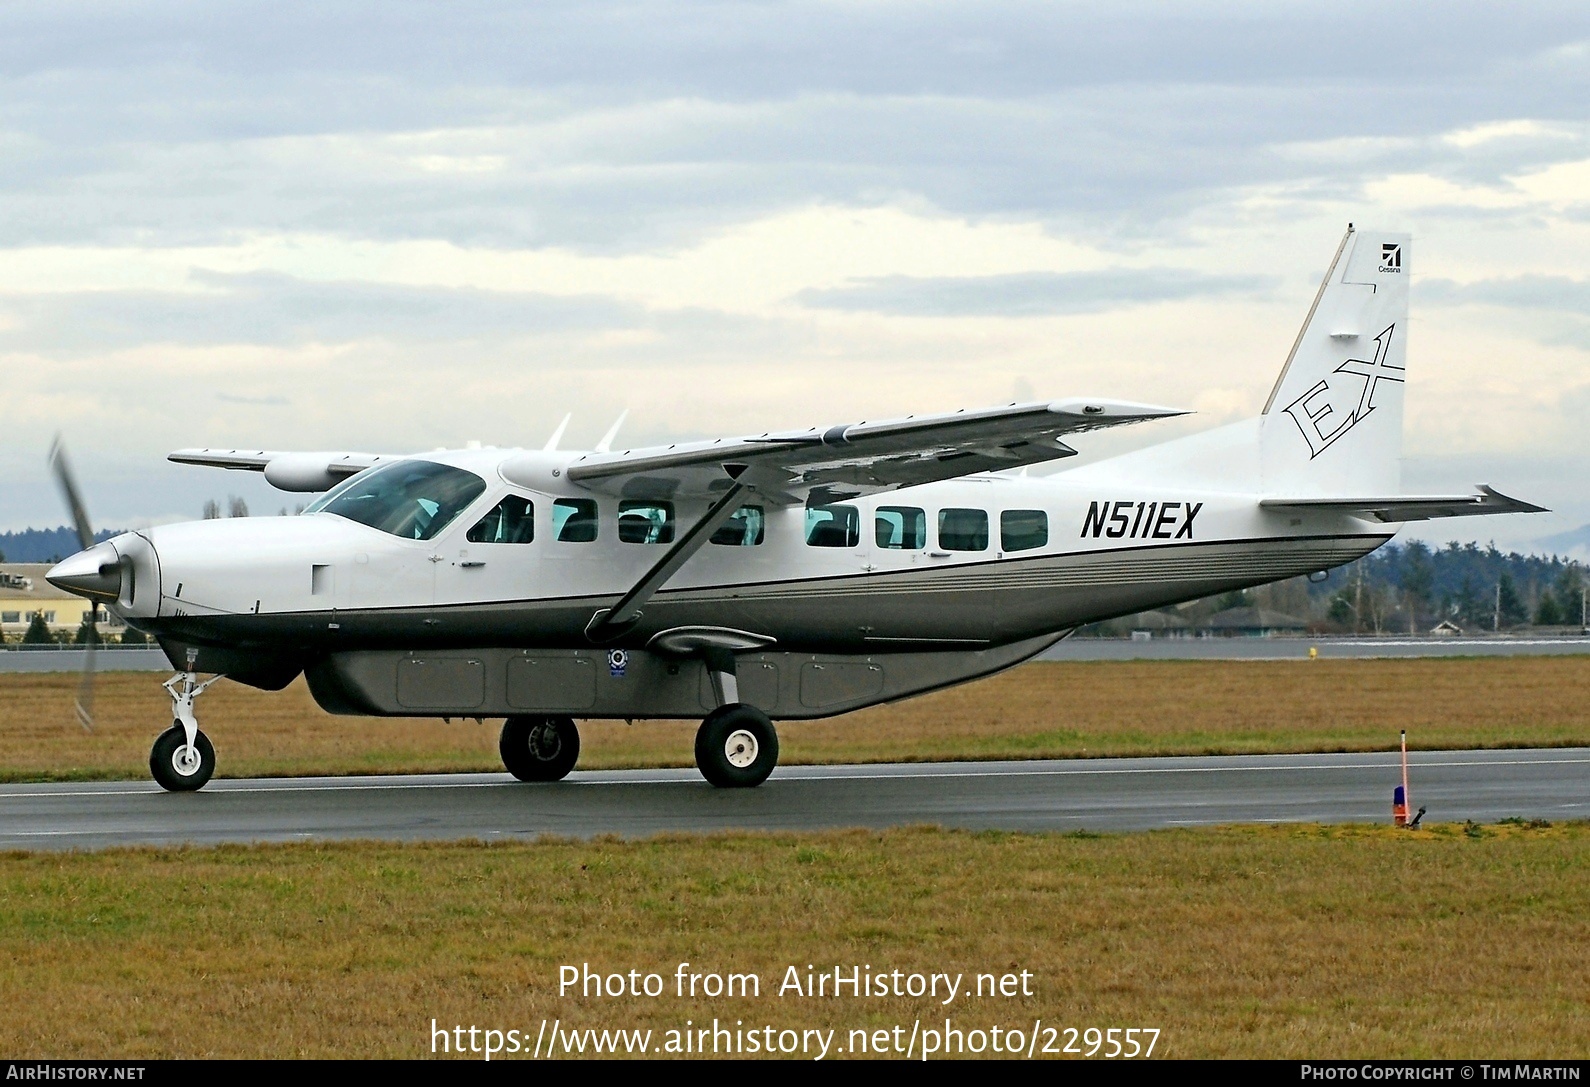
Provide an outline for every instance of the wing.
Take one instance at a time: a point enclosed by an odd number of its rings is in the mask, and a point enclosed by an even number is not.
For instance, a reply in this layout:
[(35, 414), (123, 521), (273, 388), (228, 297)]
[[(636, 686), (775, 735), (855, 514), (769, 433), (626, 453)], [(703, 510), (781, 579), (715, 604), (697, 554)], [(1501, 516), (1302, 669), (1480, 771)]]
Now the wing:
[[(589, 489), (639, 498), (700, 497), (722, 492), (734, 480), (751, 487), (773, 502), (823, 503), (972, 474), (1016, 468), (1076, 455), (1061, 438), (1091, 430), (1186, 414), (1176, 409), (1105, 400), (1075, 400), (1011, 405), (997, 408), (706, 441), (659, 448), (584, 454), (568, 466), (567, 479)], [(514, 479), (513, 461), (503, 465), (504, 476)]]
[(1479, 494), (1452, 496), (1393, 496), (1374, 498), (1269, 498), (1261, 500), (1260, 507), (1267, 508), (1334, 511), (1387, 523), (1396, 523), (1450, 517), (1512, 513), (1548, 512), (1545, 508), (1506, 496), (1485, 485), (1478, 485)]
[(285, 491), (315, 492), (327, 490), (348, 477), (383, 460), (400, 459), (392, 455), (350, 452), (322, 452), (316, 453), (199, 449), (183, 449), (168, 454), (168, 460), (178, 463), (262, 472), (274, 487)]

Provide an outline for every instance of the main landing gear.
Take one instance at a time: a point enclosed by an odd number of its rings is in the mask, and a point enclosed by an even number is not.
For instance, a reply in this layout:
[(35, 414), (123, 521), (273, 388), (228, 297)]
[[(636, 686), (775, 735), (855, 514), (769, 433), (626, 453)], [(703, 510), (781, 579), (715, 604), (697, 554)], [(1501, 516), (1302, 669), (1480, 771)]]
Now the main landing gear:
[[(756, 787), (766, 780), (778, 762), (778, 736), (771, 720), (762, 710), (739, 701), (733, 653), (721, 650), (708, 650), (705, 656), (717, 706), (701, 723), (695, 739), (695, 762), (708, 783), (720, 788)], [(575, 767), (580, 751), (580, 737), (573, 718), (564, 716), (516, 716), (505, 719), (498, 746), (505, 768), (523, 782), (554, 782), (562, 779)]]
[(210, 780), (216, 765), (215, 752), (209, 739), (199, 730), (193, 707), (196, 697), (221, 677), (217, 675), (201, 683), (192, 671), (176, 674), (163, 685), (172, 698), (173, 725), (156, 739), (151, 749), (150, 768), (155, 781), (168, 791), (179, 792), (199, 790)]
[(734, 653), (724, 648), (708, 647), (703, 654), (718, 707), (708, 714), (698, 730), (695, 743), (695, 756), (698, 768), (709, 783), (720, 788), (755, 787), (765, 781), (776, 765), (778, 757), (778, 738), (771, 719), (759, 709), (739, 701)]
[(505, 721), (499, 740), (499, 749), (504, 765), (513, 776), (524, 782), (548, 782), (560, 780), (572, 770), (578, 759), (580, 748), (579, 734), (572, 717), (515, 716)]
[(709, 783), (720, 788), (752, 787), (762, 784), (778, 762), (778, 741), (776, 732), (768, 716), (755, 707), (741, 703), (730, 703), (721, 706), (706, 717), (698, 730), (695, 743), (695, 757), (699, 769)]

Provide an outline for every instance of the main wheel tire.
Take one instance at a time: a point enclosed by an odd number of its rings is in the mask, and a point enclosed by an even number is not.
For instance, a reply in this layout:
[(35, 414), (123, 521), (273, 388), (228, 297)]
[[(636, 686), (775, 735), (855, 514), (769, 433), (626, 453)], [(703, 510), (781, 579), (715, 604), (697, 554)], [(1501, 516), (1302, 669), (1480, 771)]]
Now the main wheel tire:
[(192, 750), (188, 746), (184, 729), (175, 724), (155, 740), (150, 753), (150, 768), (153, 777), (162, 788), (175, 792), (194, 791), (203, 787), (210, 779), (215, 769), (216, 759), (212, 743), (202, 731), (196, 733)]
[(707, 716), (698, 730), (695, 746), (697, 766), (708, 782), (719, 788), (754, 787), (764, 782), (776, 765), (778, 757), (778, 739), (773, 724), (767, 715), (755, 707), (741, 703), (731, 703), (715, 710)]
[(499, 750), (506, 769), (518, 779), (527, 782), (547, 782), (561, 780), (573, 769), (579, 757), (580, 741), (577, 727), (570, 717), (519, 716), (508, 718), (504, 723), (499, 742)]

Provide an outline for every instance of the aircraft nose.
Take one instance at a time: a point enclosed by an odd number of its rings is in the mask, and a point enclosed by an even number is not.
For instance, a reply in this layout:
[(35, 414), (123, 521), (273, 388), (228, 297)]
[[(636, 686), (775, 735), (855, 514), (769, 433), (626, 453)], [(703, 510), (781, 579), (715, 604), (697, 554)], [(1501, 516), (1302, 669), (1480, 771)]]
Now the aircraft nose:
[(121, 595), (125, 565), (114, 547), (105, 542), (73, 555), (50, 569), (46, 574), (46, 580), (59, 589), (96, 601), (115, 601)]

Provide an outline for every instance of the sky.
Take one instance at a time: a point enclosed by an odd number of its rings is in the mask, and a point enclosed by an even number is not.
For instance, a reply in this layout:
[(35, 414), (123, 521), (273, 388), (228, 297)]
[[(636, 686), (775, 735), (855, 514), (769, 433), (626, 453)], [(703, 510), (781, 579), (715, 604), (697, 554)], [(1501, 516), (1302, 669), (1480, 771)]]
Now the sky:
[(115, 527), (197, 517), (206, 499), (242, 495), (256, 514), (299, 503), (250, 475), (168, 465), (167, 451), (194, 446), (406, 452), (467, 443), (539, 446), (569, 412), (568, 444), (592, 444), (628, 409), (620, 446), (1049, 398), (1098, 395), (1194, 408), (1195, 415), (1078, 441), (1087, 460), (1258, 413), (1347, 223), (1414, 234), (1404, 486), (1425, 493), (1488, 483), (1555, 512), (1423, 526), (1414, 535), (1526, 546), (1590, 523), (1590, 12), (1583, 3), (738, 3), (272, 3), (15, 3), (0, 8), (0, 530), (64, 520), (44, 464), (52, 435), (64, 434), (97, 524)]

